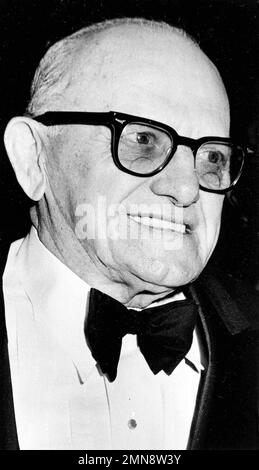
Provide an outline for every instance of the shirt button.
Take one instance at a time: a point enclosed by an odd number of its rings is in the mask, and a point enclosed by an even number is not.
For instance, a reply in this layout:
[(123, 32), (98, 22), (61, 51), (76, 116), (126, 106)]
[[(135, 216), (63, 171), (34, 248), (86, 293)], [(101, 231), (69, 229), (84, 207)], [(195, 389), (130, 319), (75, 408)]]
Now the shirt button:
[(137, 427), (137, 423), (135, 419), (131, 419), (128, 421), (128, 425), (129, 429), (133, 430), (134, 429)]

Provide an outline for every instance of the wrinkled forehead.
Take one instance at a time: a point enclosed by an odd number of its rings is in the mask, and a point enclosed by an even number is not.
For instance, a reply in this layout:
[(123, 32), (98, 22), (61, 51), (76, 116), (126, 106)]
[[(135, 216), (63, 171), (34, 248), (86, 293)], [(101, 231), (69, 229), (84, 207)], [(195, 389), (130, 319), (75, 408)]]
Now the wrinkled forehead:
[[(158, 120), (156, 104), (165, 108), (178, 107), (195, 110), (201, 103), (228, 118), (228, 101), (224, 86), (218, 72), (213, 64), (193, 41), (178, 31), (170, 31), (159, 29), (150, 29), (127, 25), (97, 35), (92, 40), (90, 45), (86, 46), (83, 42), (74, 67), (70, 98), (76, 107), (81, 106), (94, 111), (116, 110), (138, 114), (146, 107), (146, 116)], [(154, 106), (154, 116), (150, 109)]]

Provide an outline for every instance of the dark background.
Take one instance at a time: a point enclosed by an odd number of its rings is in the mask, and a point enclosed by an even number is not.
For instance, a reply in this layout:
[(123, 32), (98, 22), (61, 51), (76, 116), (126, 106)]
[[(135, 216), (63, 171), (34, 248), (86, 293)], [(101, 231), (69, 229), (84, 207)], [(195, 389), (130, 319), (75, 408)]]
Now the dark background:
[[(214, 260), (225, 270), (254, 286), (258, 286), (259, 272), (258, 248), (259, 232), (259, 166), (258, 162), (259, 144), (259, 120), (258, 59), (259, 47), (258, 0), (126, 0), (122, 1), (100, 0), (0, 0), (0, 91), (1, 95), (0, 122), (1, 136), (10, 117), (23, 113), (29, 98), (29, 86), (39, 61), (49, 46), (59, 39), (86, 25), (108, 18), (128, 16), (138, 16), (154, 19), (160, 19), (185, 28), (200, 44), (219, 69), (225, 83), (230, 100), (232, 119), (232, 138), (244, 142), (256, 152), (246, 162), (244, 175), (234, 191), (229, 194), (224, 203), (222, 228), (218, 245), (213, 256)], [(7, 239), (17, 239), (25, 234), (29, 225), (28, 209), (31, 204), (19, 188), (5, 152), (1, 137), (0, 150), (0, 241)]]

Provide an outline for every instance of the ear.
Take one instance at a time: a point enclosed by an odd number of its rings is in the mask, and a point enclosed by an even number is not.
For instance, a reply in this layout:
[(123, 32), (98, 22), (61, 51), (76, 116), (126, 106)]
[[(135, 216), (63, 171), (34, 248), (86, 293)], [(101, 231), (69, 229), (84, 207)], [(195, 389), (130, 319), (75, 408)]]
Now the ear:
[(20, 186), (22, 187), (24, 191), (32, 200), (37, 201), (41, 199), (45, 191), (46, 184), (45, 179), (44, 163), (45, 159), (45, 149), (40, 132), (40, 124), (30, 118), (22, 117), (16, 117), (9, 122), (5, 130), (4, 139), (6, 150)]

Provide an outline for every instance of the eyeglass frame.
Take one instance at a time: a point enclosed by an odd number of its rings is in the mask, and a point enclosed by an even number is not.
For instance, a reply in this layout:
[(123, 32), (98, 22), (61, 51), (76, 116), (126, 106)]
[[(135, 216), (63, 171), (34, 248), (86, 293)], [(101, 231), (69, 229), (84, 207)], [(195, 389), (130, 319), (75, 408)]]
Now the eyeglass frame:
[[(111, 150), (113, 161), (117, 168), (126, 173), (139, 177), (150, 177), (155, 175), (162, 171), (169, 163), (172, 159), (179, 145), (187, 146), (191, 149), (193, 154), (195, 167), (196, 156), (197, 152), (202, 145), (206, 143), (216, 143), (227, 144), (233, 147), (239, 147), (243, 153), (243, 160), (238, 174), (230, 186), (224, 189), (212, 189), (204, 187), (199, 182), (199, 188), (207, 192), (219, 194), (224, 194), (231, 190), (236, 184), (241, 176), (246, 155), (249, 150), (242, 146), (233, 144), (230, 138), (214, 136), (207, 136), (195, 139), (179, 135), (173, 128), (163, 123), (153, 120), (141, 117), (114, 111), (104, 112), (59, 111), (48, 111), (43, 114), (31, 117), (36, 121), (46, 126), (71, 125), (102, 125), (108, 127), (111, 131)], [(151, 172), (145, 174), (136, 172), (126, 168), (121, 163), (118, 154), (119, 141), (123, 130), (129, 123), (142, 124), (146, 124), (164, 131), (170, 136), (173, 146), (169, 154), (161, 165)]]

